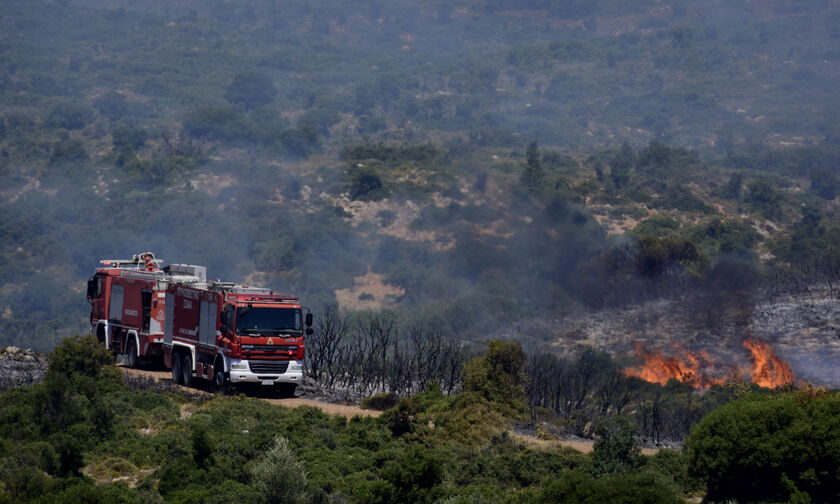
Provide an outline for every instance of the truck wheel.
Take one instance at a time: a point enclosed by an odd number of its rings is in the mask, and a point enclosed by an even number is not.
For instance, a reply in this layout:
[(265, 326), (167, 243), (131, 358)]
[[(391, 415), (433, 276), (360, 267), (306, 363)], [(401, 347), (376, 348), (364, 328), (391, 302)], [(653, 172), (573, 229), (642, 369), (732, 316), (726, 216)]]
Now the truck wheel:
[(295, 392), (298, 384), (290, 383), (282, 383), (277, 385), (278, 392), (281, 397), (290, 398), (294, 397)]
[(181, 368), (182, 364), (180, 353), (171, 353), (171, 363), (172, 379), (175, 384), (182, 384), (183, 376)]
[(183, 385), (188, 387), (191, 386), (192, 380), (192, 365), (190, 355), (186, 354), (183, 359), (182, 372), (182, 381)]
[(128, 346), (127, 352), (127, 356), (128, 364), (130, 368), (135, 368), (139, 367), (139, 358), (137, 354), (136, 344), (134, 340), (130, 340)]
[(213, 384), (215, 389), (219, 391), (224, 390), (226, 385), (227, 379), (226, 375), (224, 371), (224, 366), (222, 361), (217, 358), (214, 364), (214, 371)]

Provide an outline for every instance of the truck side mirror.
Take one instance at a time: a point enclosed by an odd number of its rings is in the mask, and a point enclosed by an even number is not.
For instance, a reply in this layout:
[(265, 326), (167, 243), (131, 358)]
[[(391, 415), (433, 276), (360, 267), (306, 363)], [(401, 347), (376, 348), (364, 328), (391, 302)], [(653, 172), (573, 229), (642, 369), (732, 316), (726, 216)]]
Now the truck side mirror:
[(310, 312), (306, 314), (305, 323), (307, 327), (311, 327), (313, 324), (313, 316), (311, 312)]
[(314, 332), (314, 330), (310, 327), (308, 328), (307, 328), (305, 333), (306, 333), (307, 336), (311, 336)]
[(220, 318), (220, 322), (222, 326), (227, 326), (227, 312), (223, 310), (220, 314), (219, 316)]

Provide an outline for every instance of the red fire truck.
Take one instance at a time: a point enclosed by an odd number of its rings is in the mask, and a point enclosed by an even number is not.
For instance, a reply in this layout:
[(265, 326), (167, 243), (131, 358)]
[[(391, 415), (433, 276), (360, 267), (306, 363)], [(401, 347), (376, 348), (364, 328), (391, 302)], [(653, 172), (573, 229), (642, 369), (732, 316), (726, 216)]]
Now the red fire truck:
[(304, 310), (295, 297), (265, 289), (220, 282), (210, 282), (205, 284), (188, 285), (172, 283), (168, 286), (165, 297), (164, 334), (163, 352), (165, 365), (171, 369), (174, 382), (189, 385), (194, 377), (212, 380), (215, 386), (220, 387), (227, 383), (253, 383), (276, 386), (288, 394), (293, 394), (297, 384), (303, 379), (304, 335), (311, 335), (312, 315)]
[(150, 251), (127, 260), (103, 260), (88, 283), (87, 298), (91, 305), (90, 321), (92, 333), (109, 349), (116, 353), (127, 354), (129, 364), (135, 368), (143, 357), (160, 357), (162, 353), (163, 331), (163, 298), (167, 282), (171, 279), (171, 275), (160, 268), (160, 262)]
[(298, 299), (290, 295), (226, 282), (206, 280), (206, 267), (173, 263), (163, 269), (153, 253), (147, 252), (126, 260), (104, 260), (88, 283), (88, 299), (91, 303), (91, 330), (111, 351), (127, 354), (129, 365), (137, 366), (141, 358), (162, 356), (164, 364), (171, 368), (174, 382), (189, 385), (194, 377), (211, 380), (218, 388), (228, 383), (256, 383), (275, 386), (291, 394), (303, 377), (304, 335), (312, 334), (312, 315), (300, 305)]

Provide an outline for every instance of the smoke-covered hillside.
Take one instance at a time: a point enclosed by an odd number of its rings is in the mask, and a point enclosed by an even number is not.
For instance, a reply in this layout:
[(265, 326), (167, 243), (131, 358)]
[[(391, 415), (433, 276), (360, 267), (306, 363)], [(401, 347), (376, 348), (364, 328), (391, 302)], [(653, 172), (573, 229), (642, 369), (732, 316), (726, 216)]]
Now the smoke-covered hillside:
[[(0, 17), (0, 233), (0, 343), (46, 350), (65, 335), (86, 330), (87, 308), (82, 287), (99, 259), (124, 257), (149, 249), (167, 261), (207, 265), (210, 276), (251, 282), (295, 292), (318, 313), (324, 304), (339, 303), (346, 309), (394, 309), (402, 319), (435, 321), (455, 340), (478, 341), (500, 335), (565, 351), (584, 339), (569, 337), (588, 325), (577, 317), (663, 300), (700, 314), (686, 325), (693, 338), (726, 342), (765, 323), (752, 308), (780, 293), (798, 298), (804, 291), (836, 304), (840, 251), (837, 98), (840, 10), (835, 2), (575, 2), (202, 2), (85, 2), (7, 2)], [(821, 319), (796, 330), (825, 335), (824, 347), (836, 352), (831, 323)], [(713, 324), (717, 316), (745, 309), (733, 323)]]

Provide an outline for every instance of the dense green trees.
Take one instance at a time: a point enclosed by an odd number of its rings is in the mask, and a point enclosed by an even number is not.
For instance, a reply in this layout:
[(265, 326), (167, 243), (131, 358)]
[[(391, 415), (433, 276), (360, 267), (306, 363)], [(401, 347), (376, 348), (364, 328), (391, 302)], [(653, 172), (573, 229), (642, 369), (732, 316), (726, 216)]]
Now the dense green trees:
[(837, 473), (840, 461), (840, 396), (822, 391), (801, 391), (782, 394), (774, 397), (760, 396), (749, 396), (721, 407), (711, 413), (695, 427), (686, 442), (689, 472), (705, 481), (709, 499), (714, 501), (736, 499), (741, 502), (774, 501), (815, 502), (832, 502), (840, 498), (840, 484)]

